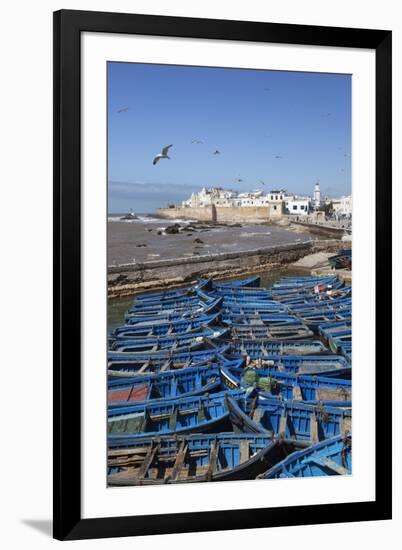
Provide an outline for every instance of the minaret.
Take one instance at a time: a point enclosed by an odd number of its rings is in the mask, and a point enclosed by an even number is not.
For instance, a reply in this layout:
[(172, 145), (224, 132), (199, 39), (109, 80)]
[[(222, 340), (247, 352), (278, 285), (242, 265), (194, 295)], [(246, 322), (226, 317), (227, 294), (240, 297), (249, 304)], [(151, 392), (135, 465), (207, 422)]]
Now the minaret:
[(313, 198), (314, 207), (317, 209), (318, 209), (321, 203), (321, 200), (320, 185), (318, 181), (315, 185), (314, 189)]

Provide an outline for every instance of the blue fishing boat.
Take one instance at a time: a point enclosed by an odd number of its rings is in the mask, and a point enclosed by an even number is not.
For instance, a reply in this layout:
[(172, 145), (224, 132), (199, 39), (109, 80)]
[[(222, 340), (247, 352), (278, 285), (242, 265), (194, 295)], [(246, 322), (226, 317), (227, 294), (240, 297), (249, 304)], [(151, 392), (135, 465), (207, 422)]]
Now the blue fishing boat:
[(352, 472), (352, 435), (348, 433), (337, 436), (318, 443), (306, 449), (294, 452), (259, 477), (263, 479), (303, 477), (339, 475), (350, 475)]
[(220, 311), (223, 300), (223, 298), (221, 297), (208, 304), (199, 302), (195, 307), (173, 309), (171, 310), (163, 310), (155, 312), (130, 313), (126, 313), (125, 318), (125, 324), (136, 324), (144, 322), (162, 322), (175, 321), (185, 319), (190, 319), (202, 315), (209, 315)]
[(128, 314), (134, 314), (138, 313), (143, 314), (148, 314), (148, 312), (154, 313), (158, 313), (159, 311), (182, 310), (190, 309), (198, 307), (201, 307), (203, 303), (210, 303), (208, 302), (202, 302), (197, 296), (193, 296), (195, 297), (167, 300), (162, 302), (160, 301), (141, 303), (136, 303), (128, 309)]
[(197, 396), (159, 402), (150, 402), (138, 405), (123, 407), (112, 407), (108, 409), (108, 438), (110, 442), (115, 438), (128, 438), (132, 439), (138, 437), (188, 433), (206, 433), (224, 431), (228, 426), (229, 413), (225, 399), (229, 392), (234, 402), (243, 394), (243, 390), (232, 391), (228, 390), (208, 396)]
[(289, 373), (282, 373), (269, 367), (263, 368), (245, 368), (226, 365), (222, 365), (220, 369), (222, 378), (226, 379), (224, 383), (229, 387), (246, 389), (251, 386), (257, 389), (260, 398), (278, 398), (287, 401), (298, 401), (328, 404), (334, 406), (351, 407), (351, 380), (340, 379), (316, 376), (302, 376)]
[(192, 367), (175, 371), (170, 371), (132, 378), (113, 378), (108, 380), (108, 407), (136, 405), (146, 401), (165, 401), (193, 396), (205, 393), (214, 393), (225, 389), (222, 383), (221, 378), (220, 369), (216, 367), (203, 366), (201, 367)]
[(305, 324), (312, 328), (315, 328), (322, 324), (327, 323), (342, 321), (350, 321), (351, 319), (352, 312), (350, 308), (342, 310), (313, 313), (301, 314), (300, 317)]
[(209, 316), (202, 315), (189, 319), (182, 319), (175, 321), (165, 321), (143, 322), (134, 324), (128, 324), (118, 327), (113, 331), (112, 336), (116, 339), (135, 337), (140, 336), (145, 337), (171, 335), (171, 334), (186, 333), (196, 330), (204, 326), (208, 326), (212, 324), (218, 324), (221, 315), (217, 313)]
[(255, 339), (272, 341), (281, 340), (287, 340), (306, 339), (312, 337), (314, 334), (307, 326), (300, 322), (298, 324), (276, 325), (265, 326), (253, 325), (243, 326), (239, 324), (231, 327), (231, 335), (233, 342), (242, 341), (245, 339)]
[(237, 396), (235, 400), (229, 393), (226, 397), (227, 406), (230, 412), (230, 418), (236, 431), (246, 433), (267, 433), (274, 437), (280, 435), (286, 438), (307, 440), (313, 443), (350, 431), (351, 427), (351, 410), (347, 408), (332, 407), (328, 406), (306, 404), (298, 401), (281, 401), (277, 399), (260, 399), (257, 394), (253, 397), (247, 396)]
[(282, 440), (273, 440), (264, 434), (244, 434), (224, 433), (222, 434), (197, 434), (172, 437), (166, 436), (159, 437), (156, 441), (152, 438), (125, 439), (121, 441), (117, 438), (109, 442), (108, 459), (108, 485), (115, 486), (146, 485), (195, 482), (228, 481), (254, 479), (268, 468), (299, 448), (306, 448), (302, 441)]
[(329, 284), (320, 284), (312, 286), (308, 288), (298, 287), (291, 289), (276, 290), (272, 290), (272, 298), (281, 301), (294, 300), (298, 298), (320, 296), (324, 296), (328, 294), (330, 296), (335, 293), (343, 287), (344, 283), (341, 281), (336, 280)]
[(277, 302), (273, 301), (257, 302), (249, 302), (245, 301), (240, 303), (230, 302), (225, 302), (224, 300), (222, 308), (222, 314), (245, 315), (251, 315), (280, 313), (284, 313), (288, 312), (286, 306)]
[(318, 326), (318, 333), (327, 341), (330, 348), (334, 353), (341, 352), (351, 353), (352, 331), (352, 321), (351, 320), (347, 320), (323, 324)]
[(260, 276), (253, 276), (253, 277), (240, 280), (236, 280), (232, 281), (213, 283), (213, 287), (218, 289), (221, 288), (236, 288), (251, 287), (255, 288), (260, 286)]
[(307, 305), (311, 307), (317, 305), (329, 305), (335, 300), (351, 297), (351, 287), (342, 287), (344, 288), (333, 289), (324, 293), (314, 294), (307, 294), (295, 296), (284, 296), (279, 299), (282, 304), (286, 305), (289, 309), (293, 309), (293, 306), (302, 305)]
[(143, 301), (154, 301), (159, 300), (163, 301), (167, 299), (172, 299), (186, 297), (190, 296), (195, 295), (197, 290), (208, 290), (212, 289), (212, 278), (209, 278), (198, 281), (198, 283), (192, 286), (177, 289), (167, 290), (162, 291), (157, 293), (151, 293), (143, 294), (136, 296), (135, 300), (136, 302)]
[(291, 290), (300, 288), (303, 289), (308, 289), (318, 285), (328, 285), (332, 284), (338, 280), (336, 275), (333, 275), (325, 277), (309, 277), (290, 279), (289, 278), (281, 279), (272, 285), (272, 291)]
[[(272, 299), (271, 292), (264, 288), (256, 288), (240, 287), (242, 288), (234, 287), (225, 287), (227, 288), (214, 289), (214, 293), (218, 295), (226, 296), (239, 297), (262, 297), (262, 299)], [(209, 291), (209, 295), (211, 294)]]
[(322, 376), (334, 378), (345, 378), (347, 379), (351, 377), (351, 364), (341, 355), (335, 355), (330, 354), (326, 355), (269, 355), (263, 356), (252, 364), (258, 369), (263, 368), (270, 369), (274, 372), (293, 373), (300, 375)]
[(125, 339), (122, 335), (119, 340), (113, 340), (110, 346), (111, 350), (126, 352), (136, 352), (157, 351), (167, 349), (174, 350), (184, 346), (190, 346), (204, 343), (205, 339), (214, 340), (218, 340), (223, 338), (229, 334), (229, 329), (214, 327), (202, 327), (194, 332), (176, 334), (172, 336), (151, 337), (147, 338), (139, 337), (137, 338), (133, 337)]
[(220, 355), (228, 352), (230, 348), (229, 344), (220, 345), (218, 346), (206, 339), (204, 343), (199, 347), (202, 349), (186, 350), (163, 350), (152, 353), (148, 352), (122, 352), (108, 351), (108, 364), (123, 362), (127, 364), (131, 362), (135, 363), (139, 362), (148, 361), (156, 362), (169, 360), (175, 363), (193, 363), (206, 362)]
[(292, 325), (299, 325), (301, 322), (298, 316), (292, 315), (285, 313), (258, 314), (240, 315), (229, 313), (224, 313), (221, 318), (222, 322), (227, 325), (233, 327), (256, 326), (264, 327), (262, 326), (285, 325), (287, 326)]
[(252, 359), (256, 359), (268, 355), (308, 355), (329, 353), (329, 351), (320, 340), (292, 340), (278, 341), (256, 340), (247, 340), (231, 341), (231, 351), (239, 355), (247, 355)]

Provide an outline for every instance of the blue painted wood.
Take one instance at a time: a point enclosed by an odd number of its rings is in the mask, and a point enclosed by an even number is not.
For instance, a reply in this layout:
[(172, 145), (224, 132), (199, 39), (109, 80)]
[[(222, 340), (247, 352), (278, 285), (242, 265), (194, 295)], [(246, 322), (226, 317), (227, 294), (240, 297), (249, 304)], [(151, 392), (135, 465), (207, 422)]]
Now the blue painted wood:
[(138, 376), (134, 378), (109, 378), (108, 383), (108, 389), (113, 391), (109, 393), (108, 402), (109, 407), (118, 407), (141, 404), (139, 399), (134, 402), (128, 401), (113, 401), (113, 395), (120, 390), (127, 390), (135, 395), (136, 389), (149, 388), (145, 401), (166, 401), (174, 399), (189, 397), (207, 392), (212, 393), (225, 390), (225, 387), (222, 382), (220, 369), (217, 367), (201, 366), (203, 367), (192, 367), (175, 371), (161, 372), (144, 376)]
[(139, 302), (154, 301), (161, 300), (161, 301), (195, 295), (197, 290), (208, 290), (212, 288), (212, 278), (211, 278), (201, 280), (195, 285), (188, 287), (181, 288), (177, 289), (167, 290), (156, 293), (149, 293), (136, 296), (135, 302)]
[(231, 341), (231, 352), (240, 355), (247, 355), (253, 359), (257, 359), (269, 355), (307, 355), (329, 353), (329, 351), (320, 340), (290, 340), (286, 341), (248, 340), (240, 340), (238, 341)]
[(300, 322), (299, 323), (283, 325), (269, 325), (265, 326), (253, 325), (243, 326), (239, 324), (231, 327), (231, 338), (233, 342), (246, 340), (249, 339), (255, 339), (267, 341), (306, 339), (315, 335), (307, 326)]
[[(151, 438), (129, 439), (120, 440), (116, 438), (109, 442), (108, 465), (108, 485), (119, 486), (216, 481), (228, 481), (250, 479), (262, 474), (270, 464), (278, 462), (289, 453), (300, 447), (305, 448), (304, 443), (287, 440), (272, 440), (264, 434), (243, 434), (226, 433), (222, 434), (202, 434), (182, 435), (174, 437), (162, 436), (156, 441)], [(145, 459), (153, 451), (154, 455), (149, 465), (142, 470)], [(180, 466), (175, 468), (179, 459)]]
[(281, 279), (272, 285), (272, 292), (302, 289), (302, 290), (311, 289), (317, 285), (330, 285), (338, 281), (336, 274), (331, 276), (310, 278), (309, 277), (296, 279)]
[(317, 406), (295, 401), (281, 401), (277, 399), (262, 399), (257, 397), (251, 398), (250, 396), (233, 398), (228, 394), (226, 398), (228, 408), (230, 412), (230, 418), (235, 429), (241, 432), (268, 433), (273, 436), (281, 434), (285, 437), (312, 441), (314, 437), (321, 441), (340, 434), (345, 425), (350, 424), (351, 418), (351, 413), (350, 409), (326, 406)]
[(217, 313), (209, 316), (203, 315), (197, 316), (191, 319), (181, 319), (174, 321), (167, 321), (163, 320), (159, 321), (149, 321), (132, 324), (126, 324), (116, 328), (111, 335), (117, 339), (130, 337), (133, 336), (161, 336), (174, 333), (189, 332), (189, 331), (198, 329), (203, 326), (207, 326), (213, 324), (217, 324), (221, 314)]
[(207, 304), (199, 302), (193, 307), (153, 311), (147, 311), (139, 313), (126, 313), (125, 318), (126, 324), (136, 324), (140, 322), (165, 321), (173, 321), (180, 320), (184, 318), (189, 319), (202, 315), (209, 315), (220, 311), (223, 300), (221, 296), (212, 302)]
[(304, 450), (296, 451), (267, 471), (261, 478), (265, 479), (298, 477), (326, 476), (335, 475), (350, 475), (352, 472), (352, 434), (346, 434), (334, 437), (318, 443)]
[(207, 337), (210, 340), (218, 340), (223, 338), (229, 334), (229, 329), (216, 327), (202, 327), (193, 332), (176, 334), (172, 336), (151, 337), (147, 338), (142, 337), (134, 338), (136, 337), (124, 338), (123, 336), (118, 340), (113, 340), (110, 347), (112, 350), (126, 352), (136, 352), (157, 351), (165, 349), (177, 349), (184, 346), (190, 346), (194, 344), (202, 344)]
[(213, 283), (213, 288), (227, 288), (250, 287), (260, 287), (260, 276), (253, 276), (253, 277), (240, 280), (231, 281), (223, 282)]
[(163, 350), (153, 353), (147, 352), (143, 353), (137, 352), (132, 353), (128, 352), (120, 352), (108, 351), (108, 358), (109, 366), (111, 362), (125, 362), (152, 361), (154, 362), (170, 360), (174, 362), (194, 362), (207, 361), (221, 354), (228, 352), (230, 348), (229, 344), (226, 345), (203, 347), (197, 350)]
[[(351, 380), (334, 378), (319, 376), (302, 376), (289, 373), (283, 373), (271, 368), (246, 369), (242, 367), (238, 367), (229, 365), (222, 365), (221, 368), (222, 377), (226, 377), (228, 385), (234, 388), (242, 388), (247, 389), (251, 386), (246, 382), (247, 376), (247, 372), (251, 370), (256, 379), (252, 386), (258, 389), (259, 398), (279, 398), (286, 401), (321, 402), (330, 404), (334, 406), (350, 407), (351, 399)], [(270, 380), (271, 384), (271, 392), (265, 391), (260, 388), (259, 381), (261, 378)]]
[(116, 438), (134, 438), (146, 436), (168, 435), (174, 433), (193, 433), (198, 432), (209, 433), (213, 431), (219, 431), (228, 419), (229, 415), (225, 398), (230, 393), (234, 402), (243, 394), (243, 390), (227, 391), (209, 396), (198, 396), (159, 402), (150, 402), (142, 405), (123, 407), (114, 407), (108, 408), (108, 422), (109, 442)]

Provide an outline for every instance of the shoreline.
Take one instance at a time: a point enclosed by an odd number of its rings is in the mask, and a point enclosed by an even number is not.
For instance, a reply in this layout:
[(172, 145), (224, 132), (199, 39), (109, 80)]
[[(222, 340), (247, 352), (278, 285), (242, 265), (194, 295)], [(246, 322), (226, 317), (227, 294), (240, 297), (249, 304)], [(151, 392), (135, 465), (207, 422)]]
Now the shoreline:
[[(224, 253), (194, 257), (152, 261), (135, 264), (126, 264), (108, 267), (108, 299), (119, 299), (132, 296), (139, 292), (162, 290), (194, 283), (198, 278), (212, 276), (217, 280), (229, 279), (234, 277), (284, 268), (307, 256), (312, 256), (319, 252), (336, 252), (341, 246), (339, 239), (330, 239), (328, 240), (311, 240), (300, 243), (280, 244), (258, 249)], [(310, 272), (312, 268), (300, 266), (300, 268)]]

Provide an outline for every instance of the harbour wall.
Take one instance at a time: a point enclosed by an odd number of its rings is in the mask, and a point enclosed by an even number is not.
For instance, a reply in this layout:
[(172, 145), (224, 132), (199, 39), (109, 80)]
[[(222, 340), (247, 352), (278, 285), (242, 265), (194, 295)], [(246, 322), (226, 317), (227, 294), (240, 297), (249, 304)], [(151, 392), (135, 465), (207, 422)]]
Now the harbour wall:
[[(283, 214), (281, 204), (276, 205), (237, 207), (221, 207), (214, 205), (202, 207), (187, 207), (161, 208), (157, 209), (157, 214), (163, 218), (178, 219), (176, 218), (191, 219), (201, 221), (219, 223), (237, 223), (241, 222), (254, 223), (262, 223), (272, 221), (281, 218)], [(276, 211), (273, 207), (276, 206)]]
[(328, 237), (332, 238), (336, 238), (340, 239), (346, 233), (350, 233), (350, 230), (340, 227), (335, 227), (323, 224), (324, 223), (315, 223), (299, 221), (295, 221), (291, 220), (292, 225), (305, 228), (309, 233)]
[(335, 240), (323, 241), (310, 240), (302, 243), (282, 244), (259, 249), (175, 259), (159, 260), (135, 264), (126, 264), (108, 267), (108, 298), (130, 296), (136, 292), (149, 289), (166, 288), (183, 284), (201, 277), (213, 276), (219, 278), (226, 278), (249, 273), (255, 273), (259, 271), (266, 271), (275, 266), (285, 265), (294, 262), (303, 257), (321, 250), (336, 251), (339, 247), (339, 241)]

